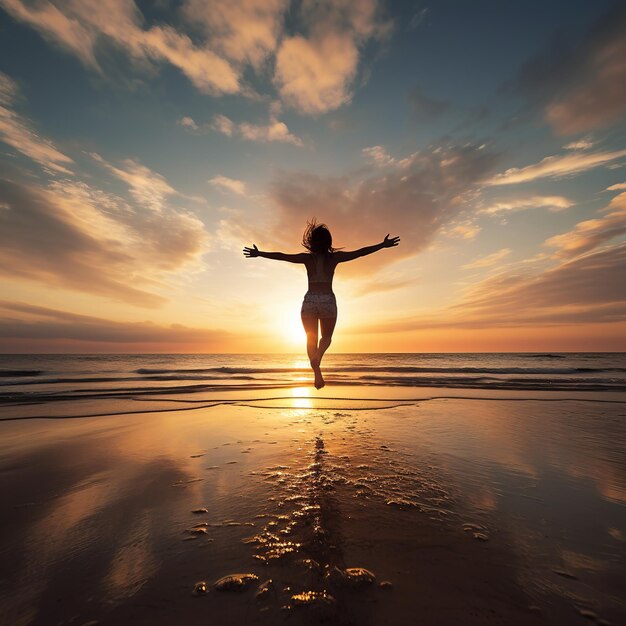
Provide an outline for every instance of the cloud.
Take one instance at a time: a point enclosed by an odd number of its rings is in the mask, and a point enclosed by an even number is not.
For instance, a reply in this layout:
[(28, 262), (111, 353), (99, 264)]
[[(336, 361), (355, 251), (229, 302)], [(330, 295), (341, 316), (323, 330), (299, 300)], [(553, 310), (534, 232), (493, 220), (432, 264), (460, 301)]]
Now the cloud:
[(72, 159), (58, 150), (52, 141), (38, 135), (29, 121), (21, 117), (13, 108), (19, 94), (17, 84), (8, 76), (0, 71), (0, 140), (34, 161), (47, 170), (58, 173), (71, 174), (68, 166), (73, 163)]
[(619, 236), (626, 234), (626, 191), (613, 198), (605, 210), (606, 214), (602, 217), (579, 222), (571, 231), (550, 238), (546, 241), (546, 245), (557, 249), (556, 256), (565, 257), (572, 257), (589, 251)]
[(589, 138), (581, 138), (581, 139), (571, 142), (565, 145), (563, 149), (572, 150), (584, 150), (591, 149), (596, 143)]
[(607, 188), (607, 191), (611, 191), (622, 190), (626, 189), (626, 182), (624, 183), (620, 183), (612, 185)]
[(475, 238), (481, 231), (481, 227), (469, 220), (458, 223), (452, 222), (448, 227), (444, 227), (442, 230), (446, 235), (464, 240), (470, 240)]
[(228, 191), (242, 196), (246, 196), (246, 186), (244, 181), (229, 178), (221, 175), (217, 175), (208, 181), (217, 188), (223, 191)]
[(167, 25), (154, 25), (147, 29), (143, 28), (144, 17), (132, 0), (121, 0), (103, 3), (98, 0), (73, 0), (58, 7), (49, 2), (42, 0), (33, 8), (20, 0), (0, 0), (3, 6), (15, 19), (26, 23), (75, 54), (86, 65), (100, 70), (95, 54), (96, 43), (107, 41), (120, 47), (134, 60), (149, 66), (153, 63), (167, 62), (181, 70), (199, 90), (211, 94), (238, 93), (241, 89), (239, 72), (226, 60), (205, 46), (195, 44), (189, 36)]
[(540, 273), (516, 274), (515, 270), (502, 273), (479, 284), (457, 308), (475, 325), (479, 320), (482, 325), (494, 324), (502, 326), (539, 323), (560, 324), (576, 322), (596, 323), (616, 321), (626, 319), (626, 295), (623, 289), (623, 278), (626, 267), (626, 244), (600, 250), (568, 261)]
[(48, 2), (39, 2), (34, 5), (25, 3), (20, 0), (0, 0), (0, 5), (17, 20), (27, 23), (40, 32), (45, 38), (53, 40), (75, 54), (87, 65), (98, 66), (94, 55), (95, 33), (81, 24), (79, 20), (74, 17), (68, 16), (52, 3)]
[(571, 324), (602, 324), (626, 321), (626, 293), (623, 288), (623, 277), (626, 271), (626, 243), (592, 252), (541, 271), (521, 271), (515, 267), (491, 276), (472, 287), (458, 304), (439, 311), (432, 315), (407, 317), (371, 327), (359, 328), (359, 332), (383, 332), (394, 333), (425, 329), (450, 328), (485, 329), (548, 326), (559, 326)]
[(199, 126), (196, 123), (191, 117), (186, 116), (181, 118), (176, 123), (184, 128), (187, 128), (195, 131), (199, 130)]
[(270, 115), (269, 124), (254, 124), (247, 122), (236, 123), (225, 115), (220, 114), (215, 116), (210, 124), (198, 125), (191, 117), (184, 117), (176, 123), (193, 132), (202, 133), (210, 129), (230, 137), (237, 136), (245, 140), (263, 143), (270, 142), (288, 143), (300, 147), (304, 146), (303, 140), (289, 131), (287, 125), (277, 119), (274, 115)]
[(151, 170), (134, 159), (125, 159), (122, 163), (122, 167), (116, 167), (106, 161), (95, 152), (90, 155), (111, 173), (128, 185), (131, 194), (135, 201), (144, 206), (158, 212), (163, 209), (167, 197), (177, 193), (161, 175)]
[(491, 215), (537, 208), (547, 208), (551, 211), (558, 211), (569, 208), (573, 206), (573, 202), (566, 198), (561, 196), (532, 196), (525, 198), (518, 198), (510, 200), (505, 200), (492, 203), (489, 207), (481, 210), (480, 213)]
[(626, 112), (626, 7), (618, 3), (597, 22), (577, 45), (565, 47), (562, 42), (553, 42), (548, 50), (526, 64), (519, 79), (519, 87), (542, 107), (544, 118), (558, 135), (570, 135), (610, 126), (620, 121)]
[[(235, 94), (256, 95), (253, 89), (243, 81), (250, 66), (262, 78), (273, 70), (273, 82), (282, 99), (302, 113), (316, 115), (334, 109), (350, 101), (361, 49), (368, 40), (384, 36), (390, 29), (389, 23), (379, 19), (378, 0), (304, 0), (293, 4), (293, 10), (290, 14), (290, 34), (285, 36), (285, 16), (291, 4), (289, 0), (186, 0), (172, 4), (168, 23), (150, 23), (133, 0), (102, 2), (98, 0), (70, 0), (62, 3), (45, 0), (0, 0), (0, 5), (16, 20), (27, 24), (80, 59), (85, 66), (104, 74), (102, 48), (113, 45), (126, 54), (135, 70), (149, 72), (163, 64), (169, 64), (179, 69), (199, 91), (212, 95)], [(272, 119), (265, 133), (283, 137), (280, 141), (297, 142), (280, 121)]]
[(220, 343), (225, 335), (224, 331), (210, 329), (192, 328), (177, 324), (166, 326), (158, 325), (148, 321), (142, 322), (119, 322), (93, 316), (82, 315), (18, 302), (0, 301), (0, 336), (5, 340), (36, 340), (38, 345), (47, 340), (70, 340), (79, 342), (98, 343), (147, 344), (189, 344), (202, 345), (205, 349), (208, 345)]
[(230, 0), (226, 3), (222, 0), (188, 0), (183, 5), (183, 12), (190, 24), (200, 28), (219, 52), (227, 58), (238, 63), (248, 63), (257, 69), (276, 49), (279, 36), (282, 30), (284, 14), (289, 5), (289, 0)]
[(582, 152), (570, 153), (546, 157), (538, 163), (519, 168), (511, 168), (486, 181), (484, 184), (494, 186), (529, 182), (542, 178), (549, 178), (556, 179), (580, 173), (608, 163), (622, 157), (626, 156), (626, 150), (617, 150), (619, 151), (590, 153)]
[(417, 86), (409, 92), (408, 97), (409, 103), (411, 104), (413, 116), (415, 120), (431, 119), (439, 116), (449, 109), (449, 103), (444, 101), (435, 99), (428, 96)]
[(232, 136), (235, 129), (235, 123), (226, 116), (220, 114), (215, 116), (213, 120), (211, 127), (219, 132), (228, 136)]
[(390, 155), (384, 146), (377, 145), (375, 146), (367, 147), (361, 150), (361, 153), (367, 158), (375, 164), (382, 167), (395, 164), (396, 160)]
[(148, 290), (158, 286), (164, 276), (199, 262), (200, 255), (206, 250), (207, 236), (202, 223), (189, 213), (162, 206), (159, 211), (131, 206), (120, 198), (83, 183), (70, 180), (53, 181), (47, 189), (31, 183), (27, 186), (15, 182), (0, 180), (0, 203), (5, 207), (0, 212), (0, 274), (39, 282), (48, 285), (91, 293), (145, 307), (155, 307), (165, 302), (165, 298)]
[(503, 248), (488, 255), (479, 258), (469, 263), (462, 266), (462, 269), (475, 269), (493, 266), (511, 253), (511, 249), (507, 248)]
[(277, 141), (283, 143), (289, 143), (298, 146), (304, 146), (303, 140), (289, 132), (287, 125), (279, 121), (275, 118), (270, 118), (268, 125), (256, 125), (245, 122), (240, 124), (238, 128), (241, 137), (249, 141), (264, 142), (268, 142)]
[[(355, 262), (356, 271), (369, 271), (373, 265), (380, 266), (403, 257), (414, 255), (429, 245), (437, 233), (457, 217), (473, 197), (477, 185), (493, 168), (497, 156), (475, 146), (466, 145), (462, 147), (434, 148), (412, 155), (405, 165), (357, 179), (317, 176), (309, 173), (283, 172), (276, 177), (270, 188), (270, 193), (276, 207), (275, 220), (265, 236), (267, 240), (287, 244), (299, 241), (306, 221), (314, 216), (328, 224), (332, 231), (336, 245), (354, 248), (374, 243), (382, 239), (386, 233), (402, 234), (402, 244), (391, 251), (384, 251), (373, 261), (368, 257)], [(261, 238), (258, 232), (248, 234), (252, 240)]]
[(276, 54), (274, 82), (284, 102), (305, 114), (318, 115), (336, 109), (350, 101), (352, 97), (352, 84), (356, 75), (359, 58), (359, 49), (369, 38), (383, 36), (389, 26), (378, 20), (378, 0), (340, 0), (315, 2), (311, 0), (306, 0), (302, 3), (301, 16), (309, 31), (308, 36), (298, 34), (284, 38)]

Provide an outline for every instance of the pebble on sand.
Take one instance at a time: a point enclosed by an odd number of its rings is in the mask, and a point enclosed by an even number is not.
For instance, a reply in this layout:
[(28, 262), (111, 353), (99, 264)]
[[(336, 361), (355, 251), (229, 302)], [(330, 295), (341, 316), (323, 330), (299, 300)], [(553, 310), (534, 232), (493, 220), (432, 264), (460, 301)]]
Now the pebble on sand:
[(379, 583), (379, 587), (382, 589), (384, 589), (388, 590), (392, 588), (394, 586), (393, 585), (390, 581), (384, 580)]
[(208, 509), (207, 509), (203, 507), (192, 510), (192, 513), (197, 514), (206, 514), (208, 513)]
[(214, 588), (219, 591), (244, 591), (250, 584), (259, 580), (257, 575), (250, 573), (236, 573), (234, 574), (228, 575), (221, 578), (214, 583)]
[(343, 569), (334, 566), (328, 570), (326, 577), (331, 583), (339, 585), (346, 585), (354, 587), (371, 584), (375, 581), (375, 575), (370, 571), (364, 568), (354, 567)]
[(203, 595), (207, 593), (207, 586), (205, 581), (199, 581), (194, 585), (193, 594), (194, 596), (198, 596)]
[(352, 567), (344, 569), (344, 573), (349, 584), (356, 586), (367, 584), (372, 584), (375, 580), (375, 575), (370, 571), (364, 568), (356, 567)]
[(272, 579), (269, 579), (264, 582), (260, 584), (256, 593), (254, 597), (258, 600), (266, 600), (274, 588), (274, 585)]

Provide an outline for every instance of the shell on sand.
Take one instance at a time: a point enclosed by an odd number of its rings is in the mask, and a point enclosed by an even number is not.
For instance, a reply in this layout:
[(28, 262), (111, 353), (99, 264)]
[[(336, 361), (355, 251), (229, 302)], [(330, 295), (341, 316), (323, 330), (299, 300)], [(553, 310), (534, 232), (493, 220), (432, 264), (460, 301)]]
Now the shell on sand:
[(250, 573), (236, 573), (234, 574), (228, 575), (221, 578), (214, 583), (214, 588), (219, 591), (244, 591), (250, 584), (259, 580), (257, 575)]

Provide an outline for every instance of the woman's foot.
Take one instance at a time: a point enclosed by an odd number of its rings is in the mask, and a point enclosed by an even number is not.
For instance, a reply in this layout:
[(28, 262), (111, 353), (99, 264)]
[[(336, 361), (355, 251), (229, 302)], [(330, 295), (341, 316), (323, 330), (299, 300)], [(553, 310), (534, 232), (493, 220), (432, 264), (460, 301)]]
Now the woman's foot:
[(320, 367), (320, 362), (319, 358), (315, 357), (310, 359), (311, 366), (315, 376), (314, 385), (316, 389), (320, 389), (324, 387), (325, 383)]

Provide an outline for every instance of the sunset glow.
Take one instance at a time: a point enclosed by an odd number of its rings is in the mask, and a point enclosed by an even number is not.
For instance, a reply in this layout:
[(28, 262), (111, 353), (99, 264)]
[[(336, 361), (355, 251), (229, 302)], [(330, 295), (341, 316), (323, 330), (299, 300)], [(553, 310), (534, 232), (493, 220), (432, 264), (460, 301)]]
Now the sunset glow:
[(241, 249), (254, 243), (266, 251), (299, 252), (305, 222), (314, 216), (330, 226), (336, 246), (348, 250), (379, 242), (388, 233), (402, 236), (401, 246), (339, 267), (334, 281), (340, 313), (331, 352), (533, 351), (626, 350), (626, 92), (626, 11), (621, 3), (598, 1), (500, 3), (484, 2), (391, 3), (370, 0), (291, 3), (287, 0), (185, 0), (179, 3), (0, 0), (0, 351), (5, 352), (219, 352), (306, 352), (299, 314), (307, 278), (302, 266), (243, 257)]

